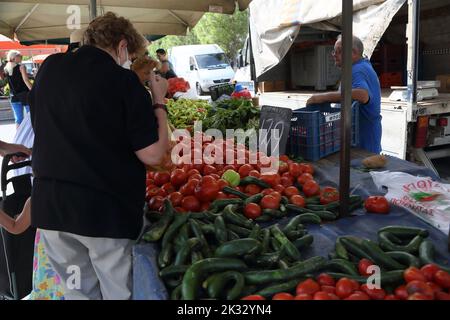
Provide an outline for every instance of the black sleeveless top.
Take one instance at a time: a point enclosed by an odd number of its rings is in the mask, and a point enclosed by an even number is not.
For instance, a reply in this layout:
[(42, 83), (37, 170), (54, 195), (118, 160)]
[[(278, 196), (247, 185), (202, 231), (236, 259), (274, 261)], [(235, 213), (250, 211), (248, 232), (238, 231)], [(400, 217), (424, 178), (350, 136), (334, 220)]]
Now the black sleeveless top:
[(11, 101), (14, 102), (20, 102), (20, 100), (17, 96), (21, 93), (24, 92), (28, 92), (29, 90), (24, 81), (22, 77), (22, 75), (20, 71), (20, 65), (16, 65), (13, 69), (13, 72), (11, 76), (8, 73), (8, 80), (10, 88), (10, 90), (13, 96), (11, 97)]

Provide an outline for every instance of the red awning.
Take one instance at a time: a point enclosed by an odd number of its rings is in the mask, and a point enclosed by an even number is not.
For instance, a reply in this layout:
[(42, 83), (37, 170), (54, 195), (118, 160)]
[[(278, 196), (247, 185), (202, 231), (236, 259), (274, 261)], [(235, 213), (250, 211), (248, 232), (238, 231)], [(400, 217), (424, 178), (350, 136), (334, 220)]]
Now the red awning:
[(14, 41), (4, 41), (0, 43), (0, 58), (5, 58), (9, 50), (16, 50), (20, 51), (23, 56), (32, 56), (44, 54), (49, 54), (63, 52), (67, 50), (67, 45), (35, 45), (27, 46), (23, 45), (18, 42)]

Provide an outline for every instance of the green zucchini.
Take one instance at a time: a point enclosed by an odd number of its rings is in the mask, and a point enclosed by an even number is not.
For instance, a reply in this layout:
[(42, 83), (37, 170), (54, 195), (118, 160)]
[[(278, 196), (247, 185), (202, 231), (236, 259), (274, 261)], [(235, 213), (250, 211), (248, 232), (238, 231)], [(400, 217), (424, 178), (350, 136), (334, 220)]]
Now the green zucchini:
[(165, 232), (168, 228), (170, 224), (173, 220), (175, 215), (173, 206), (169, 200), (165, 198), (164, 203), (164, 210), (160, 219), (156, 222), (151, 225), (149, 230), (144, 234), (143, 239), (148, 242), (155, 242), (160, 240), (163, 236)]
[(359, 273), (354, 264), (346, 260), (342, 259), (332, 259), (327, 263), (326, 268), (337, 271), (343, 272), (343, 273), (357, 276)]
[(182, 283), (182, 298), (185, 300), (195, 300), (197, 296), (197, 293), (200, 287), (202, 279), (206, 278), (209, 273), (215, 273), (225, 271), (242, 271), (247, 269), (247, 264), (238, 259), (210, 258), (208, 258), (197, 262), (191, 265), (188, 269), (184, 275)]
[(269, 184), (263, 181), (262, 180), (252, 176), (248, 176), (240, 180), (240, 186), (245, 186), (251, 184), (257, 185), (258, 186), (264, 189), (267, 189), (271, 187)]
[(403, 265), (407, 267), (413, 266), (414, 267), (420, 268), (421, 264), (420, 259), (413, 255), (407, 252), (401, 251), (393, 251), (385, 253), (389, 256)]
[(280, 229), (277, 225), (275, 225), (270, 228), (272, 234), (282, 246), (284, 250), (285, 253), (292, 259), (296, 261), (300, 259), (300, 253), (296, 246), (292, 243)]
[(320, 217), (313, 213), (305, 213), (298, 216), (300, 217), (299, 219), (302, 224), (304, 223), (319, 224), (323, 221), (322, 220)]
[(237, 196), (243, 200), (247, 199), (249, 197), (246, 194), (239, 191), (235, 189), (228, 186), (225, 186), (222, 190), (222, 192), (229, 194), (231, 194)]
[(287, 269), (268, 270), (258, 271), (250, 271), (245, 273), (244, 276), (247, 284), (265, 284), (273, 282), (278, 282), (291, 280), (299, 277), (308, 273), (312, 273), (321, 269), (326, 265), (326, 259), (320, 256), (316, 256), (307, 260), (297, 263)]
[(244, 200), (244, 206), (251, 203), (259, 204), (264, 195), (262, 193), (258, 193), (258, 194), (253, 195)]
[(196, 250), (196, 248), (201, 247), (201, 243), (200, 239), (196, 238), (192, 238), (187, 240), (184, 246), (177, 252), (176, 257), (174, 263), (175, 266), (184, 265), (187, 261), (189, 255), (189, 258), (192, 251), (192, 250)]
[(163, 269), (159, 272), (160, 277), (164, 279), (169, 278), (171, 278), (184, 275), (184, 274), (187, 270), (190, 267), (187, 265), (180, 265), (174, 266), (176, 265), (172, 265)]
[[(234, 233), (240, 238), (247, 238), (250, 236), (251, 230), (245, 228), (232, 224), (226, 224), (228, 231), (232, 231)], [(230, 236), (229, 238), (231, 239)]]
[(232, 288), (227, 291), (225, 296), (227, 300), (235, 300), (240, 296), (245, 284), (244, 276), (240, 272), (234, 271), (226, 271), (214, 277), (208, 284), (207, 291), (210, 298), (217, 299), (221, 297), (224, 290), (228, 283), (233, 282), (234, 284)]
[(256, 266), (266, 268), (270, 268), (274, 266), (280, 259), (281, 255), (281, 252), (274, 252), (272, 253), (265, 253), (260, 255), (253, 261)]
[(298, 250), (302, 250), (312, 245), (314, 239), (312, 235), (308, 234), (294, 241), (293, 243), (297, 248)]
[(289, 281), (275, 284), (267, 287), (253, 294), (262, 296), (266, 298), (270, 298), (276, 294), (282, 292), (290, 292), (294, 290), (297, 286), (299, 282), (300, 282), (305, 278), (298, 278)]
[(215, 236), (219, 244), (220, 244), (224, 243), (228, 241), (228, 235), (226, 227), (224, 220), (222, 216), (219, 216), (215, 218), (214, 224)]
[(233, 210), (233, 205), (228, 205), (223, 211), (223, 215), (224, 219), (228, 222), (245, 228), (249, 228), (249, 229), (253, 228), (254, 222), (244, 217), (243, 215), (235, 213)]
[(428, 264), (434, 264), (440, 268), (441, 269), (449, 273), (450, 273), (450, 267), (442, 264), (435, 262), (435, 248), (432, 242), (428, 240), (424, 240), (421, 244), (419, 248), (419, 256), (420, 260), (423, 265)]
[(413, 254), (417, 253), (420, 245), (423, 240), (422, 236), (418, 235), (413, 238), (407, 245), (399, 245), (395, 244), (391, 241), (392, 239), (392, 234), (388, 232), (382, 232), (378, 233), (378, 241), (380, 245), (381, 248), (386, 251), (402, 251), (407, 252)]
[(370, 240), (364, 239), (361, 246), (368, 254), (372, 258), (371, 261), (372, 261), (380, 266), (390, 270), (398, 270), (404, 267), (398, 262), (385, 253), (377, 244)]
[(415, 237), (419, 235), (423, 237), (424, 238), (428, 237), (429, 233), (426, 229), (412, 227), (398, 226), (388, 226), (382, 228), (378, 230), (378, 233), (384, 232), (388, 232), (392, 234), (401, 239), (406, 238), (411, 238)]
[(216, 249), (215, 253), (215, 257), (221, 258), (236, 257), (242, 256), (247, 254), (251, 254), (255, 252), (260, 252), (262, 249), (261, 243), (258, 240), (250, 238), (241, 239), (229, 241), (221, 245)]
[(164, 247), (168, 245), (173, 239), (176, 235), (178, 231), (187, 221), (190, 216), (189, 214), (183, 214), (179, 215), (175, 215), (174, 221), (173, 221), (167, 229), (162, 239), (162, 250), (164, 250)]
[(200, 242), (202, 247), (201, 251), (202, 253), (205, 257), (209, 257), (211, 256), (211, 252), (202, 230), (200, 226), (196, 220), (194, 219), (190, 219), (189, 222), (192, 231), (196, 238), (198, 238)]
[(209, 208), (209, 211), (213, 212), (217, 212), (216, 213), (221, 211), (228, 205), (239, 205), (243, 203), (242, 199), (239, 199), (236, 198), (232, 199), (218, 199), (212, 202)]
[(309, 213), (313, 211), (293, 204), (289, 204), (285, 206), (287, 207), (288, 212), (298, 214)]
[(355, 256), (359, 259), (365, 258), (366, 259), (372, 260), (371, 256), (366, 252), (358, 242), (351, 238), (347, 236), (343, 237), (340, 237), (340, 241), (347, 251)]

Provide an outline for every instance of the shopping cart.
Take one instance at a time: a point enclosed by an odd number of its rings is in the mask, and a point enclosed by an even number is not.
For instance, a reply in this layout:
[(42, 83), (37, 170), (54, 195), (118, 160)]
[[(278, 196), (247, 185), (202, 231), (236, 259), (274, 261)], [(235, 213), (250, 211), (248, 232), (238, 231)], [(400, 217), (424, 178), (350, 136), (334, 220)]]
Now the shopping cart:
[[(20, 299), (28, 295), (32, 289), (32, 278), (35, 229), (31, 228), (19, 235), (14, 235), (0, 227), (0, 300)], [(13, 177), (9, 179), (6, 177), (9, 171), (31, 166), (31, 161), (25, 161), (17, 163), (9, 163), (14, 156), (22, 156), (19, 154), (11, 154), (4, 157), (2, 162), (1, 183), (2, 198), (0, 200), (0, 208), (10, 216), (13, 217), (21, 212), (26, 201), (30, 195), (32, 186), (31, 181), (32, 174), (25, 174)], [(12, 194), (6, 195), (7, 186), (11, 183), (14, 190)]]

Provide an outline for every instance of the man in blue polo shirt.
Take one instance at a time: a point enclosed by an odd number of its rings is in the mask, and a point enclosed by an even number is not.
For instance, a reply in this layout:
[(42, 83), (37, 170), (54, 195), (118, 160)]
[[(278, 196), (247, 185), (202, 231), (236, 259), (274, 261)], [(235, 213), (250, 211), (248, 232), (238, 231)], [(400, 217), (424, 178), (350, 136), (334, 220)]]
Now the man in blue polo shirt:
[[(352, 70), (352, 99), (360, 102), (360, 115), (359, 119), (360, 135), (360, 146), (361, 148), (377, 154), (381, 153), (381, 140), (382, 132), (380, 108), (381, 100), (381, 91), (378, 78), (369, 60), (363, 57), (364, 47), (362, 42), (358, 37), (353, 37), (352, 59), (353, 63)], [(341, 91), (313, 95), (307, 100), (307, 105), (324, 103), (328, 102), (333, 103), (337, 103), (341, 102)], [(342, 50), (342, 40), (340, 35), (335, 44), (333, 55), (337, 67), (342, 67), (343, 63)]]

